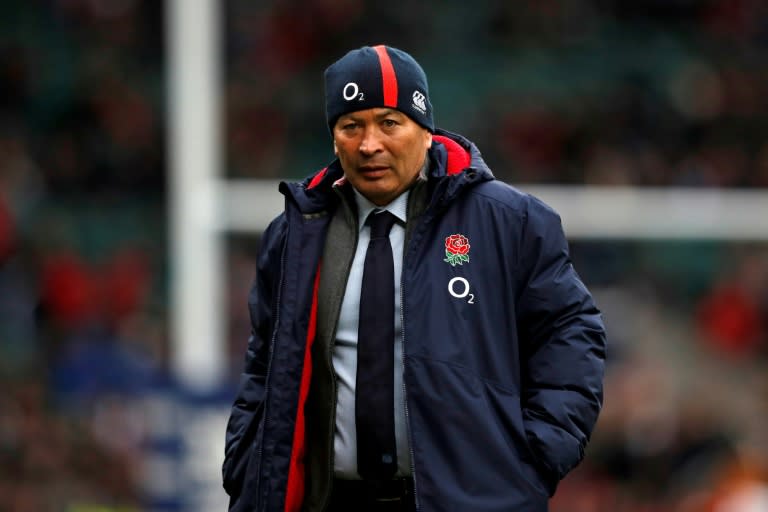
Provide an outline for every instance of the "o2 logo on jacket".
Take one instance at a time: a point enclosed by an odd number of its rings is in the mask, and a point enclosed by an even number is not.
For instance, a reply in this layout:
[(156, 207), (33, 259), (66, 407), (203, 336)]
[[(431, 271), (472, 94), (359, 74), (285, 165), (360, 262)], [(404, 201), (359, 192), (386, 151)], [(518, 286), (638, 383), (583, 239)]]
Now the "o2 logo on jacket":
[(461, 299), (466, 299), (468, 304), (474, 304), (474, 294), (470, 292), (470, 285), (467, 279), (460, 277), (453, 277), (448, 283), (448, 291), (454, 298)]
[[(470, 262), (469, 251), (471, 246), (467, 237), (462, 234), (452, 234), (445, 238), (445, 258), (443, 261), (449, 263), (453, 268), (457, 265), (462, 265)], [(453, 298), (462, 299), (466, 299), (467, 303), (474, 304), (474, 294), (470, 292), (470, 285), (468, 280), (463, 277), (454, 277), (448, 281), (448, 291)]]

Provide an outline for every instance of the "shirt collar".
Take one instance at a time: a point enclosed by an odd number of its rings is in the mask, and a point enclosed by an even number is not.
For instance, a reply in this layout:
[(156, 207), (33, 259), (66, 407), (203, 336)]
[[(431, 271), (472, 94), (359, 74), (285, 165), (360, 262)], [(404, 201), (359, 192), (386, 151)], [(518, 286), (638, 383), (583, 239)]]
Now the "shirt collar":
[(362, 229), (369, 214), (374, 210), (384, 210), (388, 211), (396, 217), (403, 225), (406, 221), (407, 207), (408, 196), (411, 190), (405, 191), (387, 205), (382, 206), (378, 206), (374, 204), (353, 188), (359, 215), (358, 218), (358, 230)]

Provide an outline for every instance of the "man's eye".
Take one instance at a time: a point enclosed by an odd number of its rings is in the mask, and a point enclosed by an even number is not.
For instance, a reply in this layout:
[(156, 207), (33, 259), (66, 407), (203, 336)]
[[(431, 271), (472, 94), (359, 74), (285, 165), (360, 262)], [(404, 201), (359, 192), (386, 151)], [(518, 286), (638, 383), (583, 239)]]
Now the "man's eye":
[(357, 127), (356, 123), (347, 123), (342, 125), (342, 129), (345, 130), (351, 130)]
[(393, 127), (397, 125), (397, 122), (393, 120), (389, 119), (385, 119), (383, 122), (384, 126), (389, 127)]

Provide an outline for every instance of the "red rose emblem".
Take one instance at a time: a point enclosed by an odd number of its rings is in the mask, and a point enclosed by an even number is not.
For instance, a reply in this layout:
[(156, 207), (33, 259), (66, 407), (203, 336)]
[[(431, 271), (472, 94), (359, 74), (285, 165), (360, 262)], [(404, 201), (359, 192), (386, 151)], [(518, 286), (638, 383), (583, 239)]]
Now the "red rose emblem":
[(469, 250), (470, 246), (468, 239), (464, 236), (459, 234), (455, 234), (445, 238), (445, 246), (448, 251), (453, 254), (467, 254)]
[(462, 264), (469, 261), (469, 257), (468, 255), (470, 247), (469, 241), (464, 235), (458, 234), (449, 235), (445, 240), (445, 251), (446, 257), (445, 261), (449, 263), (453, 266)]

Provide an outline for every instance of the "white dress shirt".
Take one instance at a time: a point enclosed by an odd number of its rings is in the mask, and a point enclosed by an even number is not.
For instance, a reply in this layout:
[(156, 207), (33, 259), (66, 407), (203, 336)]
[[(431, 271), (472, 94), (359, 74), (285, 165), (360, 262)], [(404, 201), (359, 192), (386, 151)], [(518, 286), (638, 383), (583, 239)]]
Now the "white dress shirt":
[(398, 468), (397, 476), (411, 475), (411, 460), (405, 413), (403, 374), (403, 335), (400, 290), (407, 204), (409, 192), (404, 192), (388, 205), (381, 207), (376, 206), (355, 190), (355, 197), (358, 209), (358, 241), (341, 308), (332, 359), (338, 386), (335, 426), (334, 449), (334, 472), (336, 477), (347, 479), (360, 479), (357, 469), (357, 451), (355, 413), (355, 394), (360, 297), (365, 256), (370, 238), (370, 227), (364, 223), (371, 212), (378, 209), (388, 211), (398, 218), (389, 235), (394, 260), (395, 294), (392, 300), (395, 301), (395, 323), (394, 356), (395, 360), (394, 393), (395, 409), (394, 413)]

